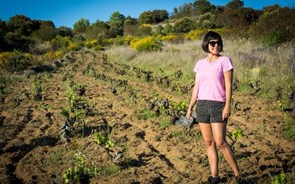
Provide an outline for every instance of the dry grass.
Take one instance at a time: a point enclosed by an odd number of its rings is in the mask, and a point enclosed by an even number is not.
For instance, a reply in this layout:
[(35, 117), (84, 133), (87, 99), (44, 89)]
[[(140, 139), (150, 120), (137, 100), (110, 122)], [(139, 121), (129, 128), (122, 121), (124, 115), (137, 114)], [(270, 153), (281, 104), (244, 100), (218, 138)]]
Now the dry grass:
[[(257, 94), (263, 97), (272, 98), (276, 96), (276, 91), (279, 87), (283, 89), (282, 93), (286, 96), (290, 89), (288, 86), (294, 86), (294, 76), (295, 64), (294, 59), (295, 54), (294, 43), (286, 43), (277, 48), (266, 48), (254, 42), (244, 39), (229, 40), (225, 39), (224, 42), (224, 50), (223, 55), (227, 55), (232, 58), (235, 70), (234, 75), (240, 86), (239, 90), (249, 92), (253, 90), (248, 84), (258, 82), (258, 84), (261, 89)], [(195, 41), (187, 41), (177, 44), (164, 43), (162, 51), (150, 52), (137, 52), (130, 47), (114, 46), (106, 50), (106, 53), (112, 61), (127, 63), (135, 65), (146, 70), (158, 69), (156, 75), (169, 75), (179, 70), (180, 70), (184, 73), (183, 80), (185, 83), (194, 79), (194, 73), (192, 70), (197, 60), (206, 57), (206, 55), (201, 48), (201, 40)]]

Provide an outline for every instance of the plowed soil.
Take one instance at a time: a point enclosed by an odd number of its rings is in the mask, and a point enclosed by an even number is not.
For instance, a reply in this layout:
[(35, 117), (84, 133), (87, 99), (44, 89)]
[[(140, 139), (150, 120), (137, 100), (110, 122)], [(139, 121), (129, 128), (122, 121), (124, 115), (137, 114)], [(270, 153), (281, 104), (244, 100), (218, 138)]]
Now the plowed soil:
[[(144, 79), (145, 73), (132, 66), (110, 63), (105, 55), (88, 51), (68, 53), (60, 62), (61, 66), (51, 71), (31, 71), (32, 74), (19, 75), (20, 80), (11, 84), (8, 91), (2, 98), (0, 110), (0, 183), (6, 184), (13, 183), (64, 183), (63, 174), (69, 168), (74, 168), (76, 163), (76, 156), (79, 152), (85, 159), (84, 168), (98, 168), (96, 174), (85, 178), (81, 183), (168, 183), (205, 183), (209, 174), (209, 167), (205, 149), (199, 130), (198, 124), (194, 123), (189, 132), (185, 131), (182, 127), (169, 122), (172, 114), (167, 113), (168, 109), (159, 109), (159, 116), (147, 116), (155, 111), (150, 106), (151, 102), (161, 102), (168, 98), (170, 102), (189, 102), (191, 92), (190, 88), (181, 95), (170, 88), (174, 81), (165, 86), (154, 78)], [(233, 91), (234, 107), (228, 126), (227, 139), (233, 150), (246, 183), (271, 183), (271, 179), (283, 172), (286, 177), (287, 183), (294, 183), (295, 173), (295, 148), (294, 140), (289, 140), (283, 137), (283, 124), (284, 114), (275, 108), (274, 102), (261, 100), (254, 96)], [(71, 80), (85, 85), (85, 93), (83, 98), (93, 102), (92, 112), (83, 118), (86, 128), (83, 136), (79, 134), (70, 137), (68, 142), (62, 141), (60, 131), (66, 120), (65, 116), (61, 115), (62, 108), (67, 108), (69, 104), (67, 97), (67, 83)], [(115, 145), (110, 149), (96, 142), (94, 132), (104, 131), (107, 127), (112, 130), (112, 137)], [(33, 100), (31, 96), (31, 87), (37, 74), (42, 76), (45, 90), (41, 101)], [(231, 169), (220, 154), (219, 164), (222, 183), (233, 183), (233, 175)], [(232, 132), (239, 129), (242, 134), (238, 137), (233, 137)], [(116, 160), (114, 159), (119, 154), (123, 155)]]

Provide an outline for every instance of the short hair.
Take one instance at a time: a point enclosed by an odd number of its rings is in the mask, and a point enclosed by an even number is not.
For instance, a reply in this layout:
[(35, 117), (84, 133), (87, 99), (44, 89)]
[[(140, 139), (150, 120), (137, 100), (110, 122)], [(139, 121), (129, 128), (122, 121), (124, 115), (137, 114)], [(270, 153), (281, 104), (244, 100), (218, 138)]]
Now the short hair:
[(223, 50), (223, 42), (220, 34), (216, 32), (212, 31), (209, 31), (204, 37), (203, 39), (202, 48), (205, 52), (210, 53), (208, 46), (208, 45), (211, 40), (217, 40), (221, 43), (220, 48), (220, 52), (224, 51)]

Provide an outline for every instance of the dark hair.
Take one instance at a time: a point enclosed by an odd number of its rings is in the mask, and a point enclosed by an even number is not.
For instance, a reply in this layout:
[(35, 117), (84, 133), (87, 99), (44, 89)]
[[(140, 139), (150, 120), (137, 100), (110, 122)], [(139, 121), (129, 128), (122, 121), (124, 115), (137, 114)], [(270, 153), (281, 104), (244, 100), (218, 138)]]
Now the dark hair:
[(202, 45), (202, 48), (205, 52), (210, 53), (210, 52), (208, 48), (209, 41), (214, 40), (216, 40), (220, 42), (221, 43), (220, 48), (220, 52), (223, 51), (223, 42), (221, 37), (219, 33), (213, 31), (209, 31), (204, 37)]

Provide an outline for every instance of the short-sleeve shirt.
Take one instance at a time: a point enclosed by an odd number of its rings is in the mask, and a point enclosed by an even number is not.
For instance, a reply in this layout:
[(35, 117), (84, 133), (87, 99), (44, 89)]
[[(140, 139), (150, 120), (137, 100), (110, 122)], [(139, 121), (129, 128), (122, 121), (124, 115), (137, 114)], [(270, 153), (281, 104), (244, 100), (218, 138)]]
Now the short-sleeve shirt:
[(231, 60), (229, 57), (225, 56), (220, 56), (218, 59), (212, 62), (208, 62), (208, 58), (206, 58), (199, 60), (196, 64), (194, 68), (194, 72), (196, 72), (197, 88), (197, 99), (200, 100), (208, 100), (225, 102), (226, 100), (225, 84), (224, 77), (224, 73), (233, 69), (233, 65)]

